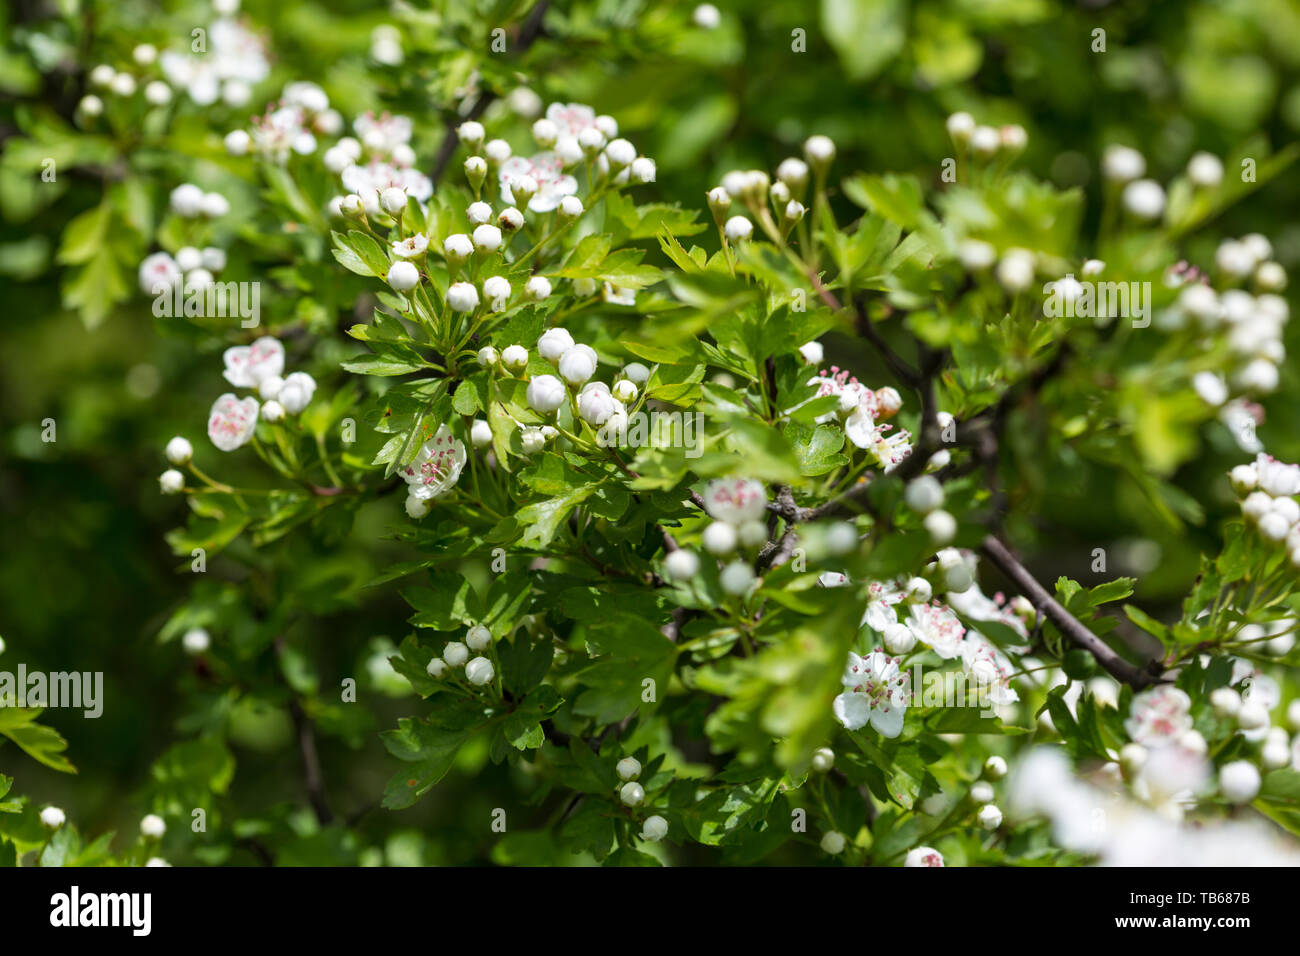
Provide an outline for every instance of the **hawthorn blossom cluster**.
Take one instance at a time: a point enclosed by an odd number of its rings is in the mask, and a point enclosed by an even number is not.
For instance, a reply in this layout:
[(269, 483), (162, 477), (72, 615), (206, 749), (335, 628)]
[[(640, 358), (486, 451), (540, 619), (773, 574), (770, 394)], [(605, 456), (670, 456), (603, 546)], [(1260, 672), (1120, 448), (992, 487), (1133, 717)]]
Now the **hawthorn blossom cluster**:
[(335, 136), (342, 130), (343, 120), (338, 111), (330, 107), (328, 96), (319, 85), (304, 80), (286, 84), (279, 101), (268, 104), (263, 115), (252, 117), (249, 130), (237, 129), (227, 134), (224, 140), (226, 151), (233, 156), (242, 156), (251, 152), (277, 165), (284, 165), (291, 154), (310, 155), (318, 150), (318, 136)]
[(150, 254), (141, 263), (138, 269), (138, 282), (143, 293), (156, 296), (179, 287), (186, 291), (201, 290), (211, 285), (226, 265), (226, 254), (223, 249), (213, 246), (199, 248), (192, 246), (183, 246), (177, 250), (175, 256), (165, 251)]
[(233, 18), (239, 7), (239, 0), (215, 0), (214, 8), (219, 17), (206, 28), (202, 47), (198, 47), (198, 37), (194, 38), (194, 47), (190, 52), (164, 51), (159, 58), (159, 64), (164, 75), (174, 88), (183, 90), (194, 103), (201, 106), (211, 105), (219, 99), (227, 105), (234, 107), (244, 106), (251, 99), (254, 87), (269, 76), (270, 68), (264, 39)]
[[(712, 480), (702, 495), (705, 511), (714, 520), (703, 529), (701, 540), (704, 550), (723, 561), (739, 550), (745, 554), (737, 555), (720, 568), (719, 583), (724, 593), (738, 597), (746, 595), (757, 583), (751, 559), (768, 540), (768, 530), (765, 522), (768, 500), (766, 489), (762, 483), (754, 479), (732, 478)], [(665, 575), (671, 582), (688, 583), (700, 573), (700, 557), (694, 550), (677, 547), (665, 556), (663, 567)]]
[[(863, 384), (847, 370), (833, 366), (822, 370), (806, 384), (814, 390), (813, 399), (834, 396), (838, 399), (838, 407), (817, 417), (819, 423), (835, 422), (842, 425), (846, 438), (856, 447), (865, 450), (888, 473), (911, 453), (911, 434), (905, 429), (894, 430), (894, 426), (888, 422), (902, 408), (902, 399), (897, 390), (889, 386), (874, 391)], [(820, 349), (810, 354), (820, 355)], [(941, 467), (944, 462), (940, 461), (935, 467)]]
[(1244, 520), (1270, 545), (1285, 547), (1291, 564), (1300, 570), (1300, 505), (1295, 496), (1300, 493), (1300, 465), (1281, 462), (1261, 452), (1253, 463), (1235, 466), (1228, 475), (1233, 488), (1242, 497), (1240, 504)]
[[(835, 142), (823, 135), (814, 135), (805, 141), (803, 149), (804, 158), (788, 157), (777, 166), (773, 176), (762, 170), (733, 170), (724, 175), (720, 184), (707, 192), (706, 200), (725, 247), (752, 239), (756, 219), (765, 236), (782, 248), (792, 230), (804, 219), (807, 209), (803, 202), (811, 180), (820, 192), (836, 152)], [(738, 203), (748, 214), (732, 213)]]
[[(436, 679), (452, 679), (452, 672), (462, 668), (465, 682), (474, 687), (481, 687), (491, 684), (496, 675), (496, 669), (490, 655), (492, 651), (493, 641), (491, 631), (483, 624), (475, 624), (469, 628), (464, 641), (453, 641), (446, 644), (440, 657), (433, 657), (425, 668), (429, 676)], [(471, 653), (477, 654), (471, 658)]]

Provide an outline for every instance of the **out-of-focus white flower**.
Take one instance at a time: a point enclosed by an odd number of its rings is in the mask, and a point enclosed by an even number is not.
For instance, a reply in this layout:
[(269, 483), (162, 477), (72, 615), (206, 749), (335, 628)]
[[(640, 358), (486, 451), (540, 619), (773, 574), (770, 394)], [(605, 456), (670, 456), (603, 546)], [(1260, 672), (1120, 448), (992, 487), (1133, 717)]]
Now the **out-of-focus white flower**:
[(1137, 150), (1120, 145), (1112, 145), (1107, 148), (1103, 156), (1102, 166), (1105, 177), (1113, 181), (1126, 182), (1138, 179), (1146, 172), (1145, 158)]
[(247, 443), (255, 432), (259, 411), (259, 401), (250, 397), (240, 400), (233, 394), (226, 392), (215, 401), (208, 416), (208, 435), (215, 446), (222, 451), (232, 451)]
[(926, 846), (920, 846), (908, 851), (903, 864), (904, 867), (944, 867), (944, 861), (942, 856), (938, 851)]

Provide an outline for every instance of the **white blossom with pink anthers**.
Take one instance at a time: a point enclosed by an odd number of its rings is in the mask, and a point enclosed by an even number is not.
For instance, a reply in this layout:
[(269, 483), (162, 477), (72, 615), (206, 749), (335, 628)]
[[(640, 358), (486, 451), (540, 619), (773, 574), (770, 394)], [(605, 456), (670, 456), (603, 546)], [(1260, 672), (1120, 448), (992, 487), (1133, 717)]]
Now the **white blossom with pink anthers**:
[(908, 674), (900, 671), (898, 658), (888, 656), (881, 648), (877, 648), (863, 658), (850, 651), (847, 665), (841, 681), (846, 690), (833, 700), (833, 712), (842, 725), (851, 731), (869, 725), (884, 737), (893, 738), (901, 734), (908, 702)]
[(895, 606), (903, 601), (906, 596), (905, 592), (891, 583), (883, 582), (870, 582), (867, 587), (869, 600), (863, 618), (862, 623), (883, 635), (890, 626), (898, 623), (898, 614)]
[(315, 136), (306, 125), (307, 119), (303, 110), (295, 106), (278, 106), (271, 104), (264, 115), (252, 117), (250, 136), (254, 149), (263, 156), (277, 163), (284, 163), (291, 152), (306, 156), (316, 151), (317, 143)]
[(929, 647), (942, 659), (956, 658), (961, 652), (965, 628), (951, 609), (936, 601), (930, 604), (913, 604), (906, 623), (919, 641)]
[(258, 388), (264, 380), (280, 376), (284, 370), (285, 356), (283, 345), (272, 336), (263, 336), (248, 346), (237, 346), (229, 348), (222, 354), (226, 368), (223, 376), (233, 385), (240, 388)]
[(426, 500), (438, 497), (448, 492), (454, 487), (467, 460), (465, 445), (452, 435), (447, 425), (442, 424), (432, 439), (424, 443), (410, 464), (401, 469), (400, 473), (408, 484), (410, 496), (420, 500)]
[(1171, 685), (1160, 685), (1137, 694), (1132, 700), (1129, 717), (1125, 722), (1125, 727), (1133, 741), (1148, 747), (1174, 743), (1193, 727), (1190, 714), (1191, 700), (1185, 692)]
[(516, 156), (506, 160), (502, 165), (499, 176), (502, 202), (515, 206), (515, 201), (511, 191), (511, 183), (524, 176), (530, 177), (536, 182), (537, 190), (528, 204), (528, 210), (537, 213), (551, 212), (558, 207), (562, 198), (577, 193), (578, 183), (574, 177), (563, 172), (562, 164), (555, 152), (541, 152), (529, 158)]
[(171, 86), (184, 89), (190, 98), (199, 105), (210, 105), (223, 95), (232, 105), (240, 97), (246, 98), (249, 88), (261, 82), (270, 72), (263, 39), (233, 19), (218, 19), (207, 28), (207, 52), (197, 55), (171, 50), (163, 52), (159, 60), (160, 68)]
[(143, 259), (139, 268), (138, 278), (141, 289), (147, 294), (156, 296), (175, 287), (182, 280), (182, 273), (174, 258), (166, 252), (156, 252)]
[(258, 421), (259, 403), (253, 398), (238, 399), (232, 392), (220, 396), (212, 406), (208, 420), (208, 436), (219, 450), (228, 452), (239, 448), (252, 438)]
[(711, 482), (703, 494), (706, 510), (714, 518), (737, 527), (749, 521), (762, 521), (766, 514), (767, 496), (763, 483), (752, 479), (720, 479)]

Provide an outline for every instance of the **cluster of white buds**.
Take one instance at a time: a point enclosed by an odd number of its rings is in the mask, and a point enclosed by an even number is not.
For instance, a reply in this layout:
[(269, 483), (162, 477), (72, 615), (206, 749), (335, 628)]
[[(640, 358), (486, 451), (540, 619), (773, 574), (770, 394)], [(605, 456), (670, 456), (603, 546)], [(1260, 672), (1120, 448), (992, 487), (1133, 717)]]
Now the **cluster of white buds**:
[(987, 161), (999, 154), (1013, 156), (1023, 152), (1028, 142), (1026, 130), (1018, 124), (1010, 124), (997, 127), (977, 123), (971, 113), (960, 111), (950, 115), (946, 121), (946, 129), (954, 144), (962, 151), (969, 150), (974, 157)]
[(425, 669), (428, 675), (436, 679), (441, 678), (451, 670), (463, 668), (465, 680), (472, 686), (481, 687), (491, 684), (496, 675), (494, 664), (488, 656), (479, 655), (471, 657), (471, 652), (488, 650), (491, 645), (491, 635), (485, 626), (475, 625), (469, 629), (465, 642), (453, 641), (445, 645), (441, 657), (433, 657)]
[[(835, 155), (835, 145), (827, 136), (815, 135), (804, 143), (804, 158), (790, 157), (779, 163), (772, 177), (762, 170), (733, 170), (724, 175), (720, 184), (707, 193), (707, 205), (725, 241), (730, 244), (752, 239), (755, 218), (765, 234), (774, 241), (783, 241), (806, 214), (804, 202), (811, 177), (815, 177), (819, 187)], [(750, 215), (728, 215), (735, 203), (743, 205)]]
[(202, 292), (216, 281), (216, 276), (226, 267), (227, 259), (225, 251), (218, 247), (210, 246), (200, 249), (193, 246), (184, 246), (176, 250), (175, 255), (162, 251), (150, 254), (141, 263), (138, 269), (138, 280), (141, 291), (148, 295), (159, 296), (179, 288), (186, 293)]
[(1243, 496), (1240, 504), (1245, 521), (1254, 526), (1262, 538), (1271, 543), (1285, 544), (1291, 564), (1300, 569), (1300, 506), (1295, 497), (1300, 491), (1300, 465), (1282, 463), (1261, 452), (1254, 463), (1234, 467), (1229, 474), (1230, 481), (1237, 494)]
[(1121, 189), (1121, 202), (1126, 212), (1141, 221), (1151, 221), (1159, 219), (1166, 207), (1166, 196), (1164, 188), (1153, 179), (1143, 178), (1147, 169), (1145, 157), (1133, 148), (1113, 143), (1103, 152), (1102, 169), (1104, 178)]
[(172, 190), (169, 199), (170, 208), (178, 216), (185, 219), (205, 218), (214, 219), (224, 216), (229, 212), (229, 203), (225, 196), (216, 192), (206, 192), (193, 183), (185, 183)]
[[(128, 99), (140, 94), (149, 107), (164, 107), (171, 103), (173, 96), (173, 87), (153, 70), (159, 58), (157, 48), (150, 44), (140, 44), (133, 49), (132, 57), (133, 65), (125, 69), (118, 70), (108, 64), (101, 64), (89, 70), (88, 81), (90, 86), (115, 99)], [(77, 108), (77, 116), (84, 121), (92, 121), (102, 115), (105, 107), (102, 97), (95, 93), (87, 93), (80, 101)]]

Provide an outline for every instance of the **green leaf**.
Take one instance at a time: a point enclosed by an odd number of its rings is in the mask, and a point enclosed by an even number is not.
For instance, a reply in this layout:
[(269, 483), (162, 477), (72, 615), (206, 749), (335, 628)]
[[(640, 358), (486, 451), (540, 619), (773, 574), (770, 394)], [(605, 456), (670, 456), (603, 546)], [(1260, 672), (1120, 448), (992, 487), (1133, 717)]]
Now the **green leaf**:
[(36, 723), (36, 719), (42, 712), (41, 708), (6, 707), (0, 707), (0, 735), (8, 738), (35, 760), (52, 769), (67, 773), (77, 773), (76, 767), (63, 755), (68, 745), (66, 740), (53, 728)]

